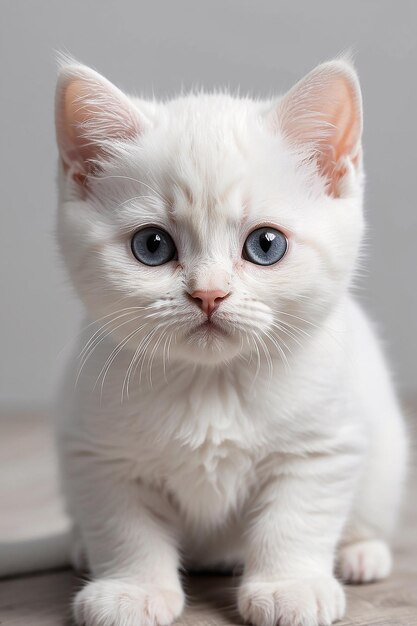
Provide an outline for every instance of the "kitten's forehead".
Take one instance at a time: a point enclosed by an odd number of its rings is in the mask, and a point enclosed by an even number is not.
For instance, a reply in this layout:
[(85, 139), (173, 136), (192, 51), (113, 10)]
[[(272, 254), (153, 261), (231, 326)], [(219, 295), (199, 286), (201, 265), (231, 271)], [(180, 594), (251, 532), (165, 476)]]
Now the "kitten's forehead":
[(168, 183), (173, 191), (173, 215), (179, 219), (184, 218), (199, 222), (203, 220), (217, 220), (221, 223), (255, 219), (278, 221), (282, 215), (291, 212), (291, 207), (299, 205), (304, 200), (305, 190), (311, 193), (310, 170), (308, 164), (300, 169), (297, 154), (289, 149), (280, 133), (271, 133), (266, 126), (264, 115), (269, 108), (269, 103), (216, 95), (208, 95), (175, 100), (168, 103), (165, 123), (161, 129), (161, 140), (165, 141), (159, 170), (168, 174)]
[(207, 171), (201, 179), (195, 171), (187, 180), (178, 176), (173, 185), (172, 203), (170, 209), (170, 217), (178, 223), (188, 221), (202, 225), (207, 221), (213, 223), (217, 221), (228, 223), (238, 221), (245, 217), (246, 209), (244, 176), (236, 176), (227, 180), (219, 180), (214, 171), (212, 177)]
[[(183, 101), (173, 101), (168, 109), (172, 124), (172, 131), (170, 135), (171, 147), (166, 163), (173, 185), (173, 216), (179, 219), (186, 217), (192, 219), (199, 212), (198, 219), (202, 218), (201, 213), (211, 218), (240, 219), (244, 205), (244, 181), (247, 176), (248, 162), (247, 129), (248, 121), (248, 103), (240, 102), (226, 96), (206, 96), (202, 98), (187, 99), (185, 107)], [(177, 155), (175, 159), (171, 159), (173, 154)]]
[(265, 104), (250, 100), (243, 100), (224, 95), (202, 95), (170, 101), (161, 108), (155, 126), (129, 147), (129, 152), (121, 154), (121, 158), (110, 165), (100, 185), (103, 195), (113, 194), (120, 211), (120, 220), (133, 228), (145, 223), (156, 222), (167, 226), (167, 220), (175, 222), (178, 227), (192, 228), (202, 241), (209, 233), (227, 233), (225, 227), (242, 224), (245, 220), (279, 222), (292, 206), (298, 203), (297, 195), (303, 186), (299, 184), (302, 173), (286, 150), (279, 138), (266, 131), (262, 123)]

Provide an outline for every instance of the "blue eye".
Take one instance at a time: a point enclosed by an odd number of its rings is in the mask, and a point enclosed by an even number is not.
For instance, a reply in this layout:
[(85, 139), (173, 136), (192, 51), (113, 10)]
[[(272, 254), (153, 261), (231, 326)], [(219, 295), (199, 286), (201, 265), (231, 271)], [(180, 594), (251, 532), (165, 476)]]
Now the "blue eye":
[(177, 253), (175, 245), (170, 235), (162, 229), (155, 227), (147, 227), (136, 232), (133, 236), (131, 242), (131, 248), (133, 253), (137, 260), (146, 265), (151, 266), (158, 266), (167, 263), (175, 258)]
[(243, 257), (254, 264), (266, 266), (276, 263), (285, 255), (288, 244), (287, 239), (283, 233), (270, 227), (263, 227), (253, 231), (248, 235), (243, 248)]

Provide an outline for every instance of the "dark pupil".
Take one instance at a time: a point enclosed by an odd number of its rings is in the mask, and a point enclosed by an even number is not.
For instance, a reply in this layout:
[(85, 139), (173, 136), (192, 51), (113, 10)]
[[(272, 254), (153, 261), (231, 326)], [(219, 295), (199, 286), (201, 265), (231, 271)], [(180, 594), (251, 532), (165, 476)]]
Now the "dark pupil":
[(161, 240), (161, 239), (160, 235), (156, 234), (151, 234), (147, 239), (146, 243), (148, 250), (152, 253), (156, 252), (160, 244)]
[(276, 235), (272, 233), (264, 233), (260, 235), (259, 239), (259, 243), (264, 253), (268, 252), (274, 239), (275, 239)]

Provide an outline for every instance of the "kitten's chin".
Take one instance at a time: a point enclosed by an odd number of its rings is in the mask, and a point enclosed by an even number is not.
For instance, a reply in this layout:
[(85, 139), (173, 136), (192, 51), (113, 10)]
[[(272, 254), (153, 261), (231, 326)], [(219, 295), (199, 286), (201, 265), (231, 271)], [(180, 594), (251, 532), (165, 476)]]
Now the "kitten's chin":
[(219, 326), (215, 326), (210, 324), (202, 324), (185, 335), (177, 344), (176, 348), (179, 356), (195, 363), (211, 365), (227, 362), (236, 357), (241, 352), (241, 342), (237, 336), (226, 331)]

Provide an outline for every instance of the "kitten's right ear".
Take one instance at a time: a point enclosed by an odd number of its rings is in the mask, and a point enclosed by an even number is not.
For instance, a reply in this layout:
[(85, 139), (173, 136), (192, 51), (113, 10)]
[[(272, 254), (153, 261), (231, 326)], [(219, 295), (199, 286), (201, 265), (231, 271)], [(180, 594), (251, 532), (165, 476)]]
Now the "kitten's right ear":
[(281, 132), (291, 145), (305, 149), (316, 161), (318, 173), (325, 179), (327, 192), (334, 197), (340, 194), (340, 185), (350, 166), (354, 172), (359, 172), (361, 156), (362, 114), (361, 92), (358, 78), (355, 69), (349, 61), (340, 59), (319, 65), (292, 88), (267, 115), (268, 126), (275, 132)]
[(64, 62), (61, 66), (56, 91), (56, 130), (59, 153), (65, 168), (70, 169), (75, 180), (82, 181), (112, 150), (117, 142), (124, 142), (133, 139), (141, 134), (149, 123), (138, 111), (126, 95), (101, 75), (86, 66), (70, 62)]

